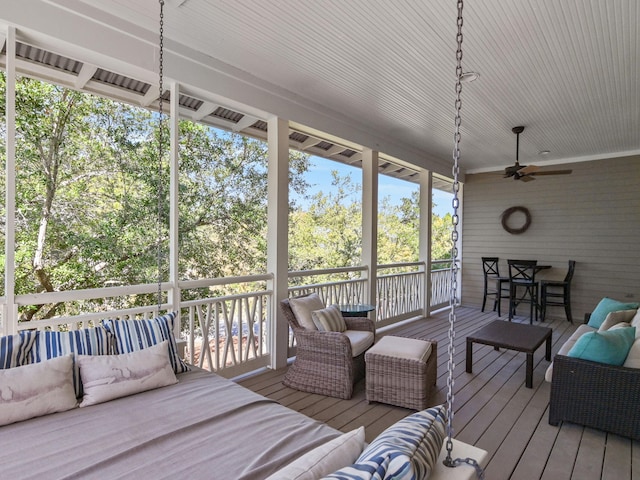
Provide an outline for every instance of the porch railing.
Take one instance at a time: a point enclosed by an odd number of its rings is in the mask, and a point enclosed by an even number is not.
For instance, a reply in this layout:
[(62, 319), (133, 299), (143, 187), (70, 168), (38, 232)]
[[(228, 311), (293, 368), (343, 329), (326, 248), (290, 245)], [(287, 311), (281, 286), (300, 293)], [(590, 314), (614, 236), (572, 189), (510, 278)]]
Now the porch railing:
[[(186, 343), (186, 358), (191, 363), (228, 376), (239, 375), (270, 364), (270, 338), (273, 292), (269, 287), (272, 274), (179, 282), (175, 290), (170, 283), (162, 283), (161, 288), (163, 299), (160, 311), (180, 311), (180, 332)], [(70, 330), (95, 326), (106, 319), (152, 318), (158, 314), (158, 305), (153, 305), (125, 308), (131, 296), (154, 295), (158, 290), (158, 284), (150, 284), (23, 295), (16, 296), (13, 311), (8, 312), (6, 302), (2, 306), (2, 322), (18, 317), (18, 307), (64, 304), (71, 304), (78, 314), (35, 320), (18, 322), (17, 330), (34, 329)], [(378, 265), (377, 285), (379, 294), (376, 303), (377, 322), (380, 327), (420, 314), (424, 309), (424, 287), (426, 279), (424, 263)], [(289, 296), (317, 292), (326, 303), (365, 303), (369, 273), (367, 267), (355, 267), (302, 272), (290, 272)], [(431, 309), (446, 305), (448, 301), (448, 264), (446, 268), (432, 270), (431, 275)]]

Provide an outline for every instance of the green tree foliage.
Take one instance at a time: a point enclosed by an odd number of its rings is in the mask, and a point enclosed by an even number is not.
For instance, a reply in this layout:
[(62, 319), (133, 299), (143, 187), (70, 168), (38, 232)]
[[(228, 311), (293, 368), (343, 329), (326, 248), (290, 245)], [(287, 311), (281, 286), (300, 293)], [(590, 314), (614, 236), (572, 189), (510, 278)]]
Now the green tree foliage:
[[(27, 78), (19, 78), (16, 87), (16, 294), (99, 288), (107, 286), (155, 283), (158, 279), (158, 251), (162, 280), (168, 280), (169, 168), (169, 138), (167, 122), (162, 136), (164, 157), (158, 164), (159, 131), (157, 115), (147, 110)], [(183, 280), (266, 273), (267, 197), (267, 146), (264, 142), (185, 120), (179, 122), (179, 275)], [(352, 196), (361, 189), (349, 177), (333, 173), (333, 190), (316, 194), (307, 209), (290, 204), (289, 269), (306, 270), (360, 265), (362, 249), (361, 203)], [(409, 262), (418, 260), (418, 199), (416, 191), (397, 206), (384, 199), (379, 207), (379, 263)], [(309, 155), (292, 150), (289, 160), (289, 189), (303, 196), (308, 187), (304, 176), (309, 166)], [(450, 218), (434, 217), (434, 258), (448, 258)], [(22, 320), (76, 313), (78, 306), (67, 304), (38, 306), (21, 309)], [(154, 304), (154, 299), (132, 296), (119, 307)], [(1, 125), (0, 155), (5, 156), (4, 124)], [(0, 73), (0, 98), (4, 98), (5, 78)], [(0, 112), (4, 117), (5, 101), (1, 101)], [(102, 308), (98, 299), (91, 308)], [(5, 223), (0, 228), (4, 240)]]

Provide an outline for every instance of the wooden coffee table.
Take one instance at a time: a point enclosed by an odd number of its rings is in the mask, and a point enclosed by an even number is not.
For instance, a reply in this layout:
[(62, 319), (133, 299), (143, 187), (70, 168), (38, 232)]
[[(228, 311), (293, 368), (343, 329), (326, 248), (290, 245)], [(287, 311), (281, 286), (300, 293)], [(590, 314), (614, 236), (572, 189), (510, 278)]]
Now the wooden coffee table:
[(466, 372), (472, 373), (472, 365), (473, 343), (477, 343), (492, 346), (496, 349), (503, 348), (526, 353), (526, 388), (532, 388), (533, 364), (533, 356), (536, 349), (546, 341), (546, 350), (545, 359), (550, 362), (551, 356), (552, 328), (495, 320), (466, 337)]

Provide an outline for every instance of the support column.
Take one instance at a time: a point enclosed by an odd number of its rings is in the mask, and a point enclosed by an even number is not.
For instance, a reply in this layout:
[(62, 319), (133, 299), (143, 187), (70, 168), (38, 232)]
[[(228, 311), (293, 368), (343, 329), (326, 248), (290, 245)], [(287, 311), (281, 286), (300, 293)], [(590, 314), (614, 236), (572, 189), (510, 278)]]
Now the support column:
[(419, 223), (419, 261), (425, 263), (425, 276), (424, 289), (422, 293), (424, 301), (422, 314), (425, 318), (430, 316), (431, 290), (432, 281), (431, 274), (431, 256), (432, 234), (432, 216), (433, 204), (432, 197), (433, 174), (429, 171), (421, 169), (419, 173), (419, 210), (420, 214)]
[(279, 301), (288, 297), (288, 223), (289, 203), (288, 199), (289, 183), (289, 121), (276, 117), (268, 120), (268, 182), (267, 245), (267, 271), (273, 274), (273, 278), (268, 284), (273, 293), (269, 312), (272, 322), (269, 326), (270, 336), (270, 366), (274, 369), (286, 367), (289, 332), (288, 323), (280, 311)]
[[(174, 311), (179, 309), (181, 298), (178, 286), (179, 276), (179, 250), (178, 246), (179, 236), (179, 156), (179, 84), (173, 81), (170, 86), (170, 171), (169, 194), (169, 275), (168, 280), (171, 286), (167, 293), (168, 297), (169, 308)], [(176, 322), (174, 332), (178, 339), (181, 331), (180, 322)]]
[[(367, 291), (365, 293), (365, 301), (374, 305), (377, 305), (377, 241), (378, 219), (378, 152), (370, 149), (363, 149), (362, 170), (363, 170), (362, 191), (362, 264), (369, 268)], [(375, 310), (370, 315), (375, 323), (377, 313)]]
[(2, 334), (6, 335), (16, 333), (18, 320), (17, 315), (17, 307), (15, 303), (15, 239), (16, 183), (15, 174), (16, 170), (15, 157), (15, 97), (16, 63), (15, 55), (16, 33), (14, 27), (8, 27), (6, 42), (6, 136), (5, 140), (6, 148), (6, 161), (5, 166), (6, 194), (5, 205), (6, 209), (5, 228), (5, 277), (4, 281), (5, 301), (2, 311)]

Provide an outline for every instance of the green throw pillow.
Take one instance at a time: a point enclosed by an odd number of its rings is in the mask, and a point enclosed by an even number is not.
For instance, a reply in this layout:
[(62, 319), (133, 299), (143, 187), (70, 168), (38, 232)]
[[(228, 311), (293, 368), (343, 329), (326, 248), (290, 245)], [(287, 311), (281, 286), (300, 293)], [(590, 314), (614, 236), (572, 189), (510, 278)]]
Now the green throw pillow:
[(635, 340), (636, 327), (627, 327), (599, 332), (588, 332), (582, 335), (568, 353), (568, 356), (601, 363), (613, 365), (623, 365), (630, 350)]
[(592, 312), (589, 320), (588, 325), (594, 328), (598, 329), (604, 321), (609, 313), (614, 311), (635, 309), (639, 308), (640, 304), (636, 303), (625, 303), (617, 301), (607, 297), (604, 297)]

